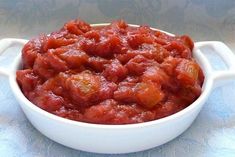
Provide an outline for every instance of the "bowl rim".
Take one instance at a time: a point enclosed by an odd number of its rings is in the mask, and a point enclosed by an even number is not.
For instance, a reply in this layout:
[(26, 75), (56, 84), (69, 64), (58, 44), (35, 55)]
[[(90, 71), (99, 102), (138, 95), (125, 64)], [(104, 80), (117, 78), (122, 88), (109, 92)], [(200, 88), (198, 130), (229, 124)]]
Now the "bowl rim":
[[(55, 121), (72, 125), (89, 128), (104, 129), (124, 129), (128, 128), (128, 129), (132, 128), (149, 127), (155, 125), (157, 125), (171, 121), (183, 116), (187, 114), (185, 113), (190, 113), (198, 106), (203, 102), (202, 106), (203, 105), (205, 100), (206, 100), (210, 93), (212, 89), (213, 85), (213, 79), (209, 76), (208, 69), (207, 61), (204, 56), (200, 55), (201, 56), (195, 56), (195, 53), (196, 49), (194, 45), (194, 48), (192, 52), (195, 58), (202, 69), (205, 76), (205, 78), (202, 87), (202, 92), (201, 94), (195, 101), (185, 108), (171, 115), (158, 119), (150, 121), (138, 123), (130, 124), (100, 124), (90, 123), (72, 120), (55, 115), (42, 109), (28, 100), (24, 95), (19, 86), (16, 80), (16, 71), (21, 68), (19, 68), (21, 64), (22, 59), (21, 57), (21, 53), (18, 54), (15, 59), (13, 63), (12, 70), (9, 79), (11, 88), (20, 105), (22, 105), (26, 106), (31, 110), (40, 114), (40, 115)], [(150, 27), (151, 29), (165, 33), (172, 36), (176, 36), (174, 34), (155, 28)], [(103, 26), (110, 24), (111, 23), (101, 23), (97, 24), (91, 24), (92, 27)], [(131, 24), (127, 24), (130, 26), (137, 27), (141, 26), (142, 25)], [(199, 64), (198, 60), (200, 60), (202, 64)]]

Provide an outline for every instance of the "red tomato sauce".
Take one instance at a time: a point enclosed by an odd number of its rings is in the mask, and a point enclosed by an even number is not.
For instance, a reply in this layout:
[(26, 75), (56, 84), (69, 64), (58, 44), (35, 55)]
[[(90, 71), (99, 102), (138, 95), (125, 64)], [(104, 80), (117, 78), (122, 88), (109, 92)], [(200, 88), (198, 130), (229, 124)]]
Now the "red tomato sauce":
[(78, 19), (67, 22), (60, 30), (47, 35), (42, 35), (29, 41), (22, 49), (22, 53), (23, 69), (17, 71), (17, 81), (24, 95), (33, 103), (44, 110), (58, 116), (77, 121), (100, 124), (128, 124), (145, 122), (154, 120), (171, 115), (187, 107), (199, 97), (201, 93), (201, 87), (204, 80), (204, 76), (200, 67), (192, 57), (193, 41), (187, 35), (179, 36), (170, 36), (157, 30), (152, 30), (147, 26), (133, 27), (129, 26), (122, 20), (116, 21), (107, 26), (101, 27), (93, 27), (81, 20)]

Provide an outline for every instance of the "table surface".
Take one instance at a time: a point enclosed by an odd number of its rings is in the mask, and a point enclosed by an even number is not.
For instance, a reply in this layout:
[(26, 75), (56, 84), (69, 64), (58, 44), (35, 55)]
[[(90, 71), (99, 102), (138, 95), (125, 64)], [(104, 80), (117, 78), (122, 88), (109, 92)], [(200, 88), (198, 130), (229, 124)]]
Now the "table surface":
[[(94, 23), (109, 22), (115, 19), (125, 19), (128, 23), (141, 24), (145, 24), (177, 34), (189, 34), (195, 41), (214, 40), (223, 41), (235, 52), (235, 1), (231, 0), (226, 0), (222, 1), (218, 0), (180, 0), (176, 1), (170, 0), (123, 0), (115, 1), (102, 0), (98, 1), (88, 0), (81, 0), (77, 1), (73, 0), (65, 1), (60, 0), (56, 1), (52, 0), (13, 0), (9, 1), (5, 0), (0, 0), (0, 38), (12, 37), (29, 39), (43, 33), (48, 33), (60, 27), (67, 21), (74, 18), (79, 17), (90, 23)], [(0, 77), (0, 157), (75, 157), (79, 156), (90, 157), (101, 157), (105, 156), (110, 157), (179, 157), (183, 156), (198, 157), (235, 157), (235, 81), (214, 90), (210, 95), (199, 115), (190, 128), (177, 138), (161, 146), (146, 151), (128, 154), (116, 155), (109, 155), (88, 153), (68, 148), (50, 140), (35, 129), (29, 122), (20, 108), (10, 89), (7, 78)], [(10, 69), (12, 58), (19, 52), (19, 48), (12, 48), (0, 57), (0, 65)], [(215, 56), (209, 55), (209, 59), (212, 65), (218, 68), (222, 68), (222, 64)]]

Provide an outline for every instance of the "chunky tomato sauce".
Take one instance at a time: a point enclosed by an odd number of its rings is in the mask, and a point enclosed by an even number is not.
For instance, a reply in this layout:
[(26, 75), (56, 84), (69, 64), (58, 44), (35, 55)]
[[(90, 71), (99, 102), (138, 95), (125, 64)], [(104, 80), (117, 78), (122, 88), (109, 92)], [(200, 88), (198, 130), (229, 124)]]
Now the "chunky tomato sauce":
[(47, 35), (42, 35), (29, 41), (24, 47), (22, 51), (23, 69), (17, 71), (17, 80), (25, 96), (33, 103), (42, 109), (61, 117), (84, 122), (102, 124), (127, 124), (144, 122), (157, 119), (171, 115), (187, 107), (199, 97), (204, 78), (201, 68), (192, 57), (193, 41), (187, 36), (175, 36), (173, 37), (159, 31), (151, 30), (149, 26), (132, 27), (128, 26), (123, 20), (116, 21), (107, 26), (101, 27), (93, 27), (81, 20), (72, 20), (65, 24), (60, 30)]

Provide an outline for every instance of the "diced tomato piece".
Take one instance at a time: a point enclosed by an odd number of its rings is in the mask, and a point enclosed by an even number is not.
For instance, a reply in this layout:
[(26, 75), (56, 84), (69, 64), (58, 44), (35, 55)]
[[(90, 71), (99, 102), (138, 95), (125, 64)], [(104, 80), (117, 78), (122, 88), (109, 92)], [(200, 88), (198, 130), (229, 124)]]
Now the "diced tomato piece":
[(43, 41), (46, 40), (47, 37), (42, 35), (38, 38), (33, 39), (31, 40), (27, 43), (25, 45), (22, 50), (23, 67), (26, 68), (32, 68), (33, 66), (38, 53), (43, 53), (42, 46)]
[(115, 117), (115, 110), (114, 108), (117, 103), (116, 101), (112, 100), (107, 100), (97, 105), (95, 105), (87, 109), (84, 114), (84, 118), (85, 118), (87, 122), (94, 123), (103, 123), (109, 121), (113, 121), (113, 120)]
[(46, 61), (50, 66), (52, 68), (57, 72), (61, 72), (65, 71), (69, 69), (66, 63), (66, 62), (61, 59), (56, 55), (52, 52), (47, 52), (49, 53), (44, 54), (44, 57)]
[(190, 58), (192, 54), (191, 55), (191, 50), (182, 43), (182, 42), (175, 40), (164, 46), (164, 48), (171, 52), (171, 56), (176, 57), (186, 58), (186, 59)]
[(29, 69), (25, 70), (21, 70), (17, 71), (16, 75), (17, 77), (17, 81), (21, 87), (24, 92), (28, 92), (34, 90), (35, 87), (40, 83), (40, 79), (38, 75), (37, 77), (36, 73), (35, 75), (32, 69)]
[(138, 83), (136, 87), (136, 94), (139, 105), (140, 104), (147, 108), (153, 108), (155, 106), (163, 99), (164, 95), (162, 91), (152, 83), (150, 82), (140, 82), (142, 83)]
[(78, 19), (77, 20), (73, 20), (68, 22), (68, 23), (65, 24), (64, 28), (66, 29), (71, 33), (78, 35), (80, 35), (87, 32), (91, 30), (91, 26), (83, 21)]
[(176, 68), (180, 61), (180, 59), (176, 58), (174, 58), (170, 56), (169, 58), (168, 56), (160, 66), (169, 76), (173, 76), (175, 72), (175, 68)]
[(199, 66), (195, 63), (197, 62), (186, 60), (185, 59), (181, 61), (176, 68), (177, 79), (184, 85), (184, 84), (187, 85), (194, 85), (196, 82), (198, 78), (199, 68)]
[(41, 55), (38, 55), (38, 56), (35, 61), (33, 68), (34, 72), (38, 75), (44, 79), (48, 79), (54, 76), (56, 73), (50, 66), (46, 59), (46, 58)]
[(83, 51), (81, 50), (71, 49), (59, 55), (59, 57), (65, 61), (70, 68), (78, 68), (82, 65), (83, 65), (88, 62), (88, 60), (89, 56)]
[(127, 68), (129, 73), (135, 75), (142, 75), (148, 65), (149, 62), (150, 61), (141, 55), (137, 55), (137, 56), (129, 60), (130, 61), (126, 64), (126, 68)]
[(103, 73), (103, 74), (106, 78), (107, 80), (115, 82), (123, 80), (126, 76), (128, 72), (126, 68), (117, 60), (113, 60), (111, 64), (108, 67), (107, 65)]
[(39, 95), (39, 92), (37, 96), (34, 100), (33, 98), (33, 103), (34, 103), (39, 107), (49, 112), (55, 111), (60, 109), (62, 106), (64, 102), (63, 98), (60, 96), (55, 95), (53, 92), (49, 91), (41, 91)]
[(118, 88), (114, 93), (114, 99), (118, 101), (126, 102), (130, 103), (132, 102), (136, 102), (135, 91), (135, 85), (137, 84), (133, 83), (124, 83), (120, 84)]
[(110, 63), (110, 60), (105, 59), (100, 57), (89, 57), (88, 62), (88, 66), (90, 67), (96, 71), (101, 72), (105, 69), (105, 65)]
[(74, 39), (72, 39), (58, 38), (50, 37), (50, 38), (48, 37), (47, 41), (43, 43), (43, 51), (45, 52), (49, 50), (47, 49), (55, 49), (59, 47), (69, 45), (74, 43), (78, 40)]
[(130, 35), (127, 40), (128, 40), (129, 45), (134, 49), (137, 49), (141, 44), (146, 43), (150, 44), (153, 43), (153, 39), (151, 37), (141, 34), (133, 34), (135, 35)]
[(117, 85), (115, 83), (106, 81), (104, 78), (100, 78), (102, 79), (101, 84), (98, 95), (97, 96), (98, 101), (104, 101), (104, 100), (113, 98), (114, 92), (117, 88)]
[(69, 92), (73, 100), (80, 104), (81, 105), (85, 105), (89, 104), (89, 100), (97, 94), (100, 88), (100, 79), (96, 76), (88, 72), (84, 71), (84, 72), (74, 75), (73, 75), (66, 80), (65, 85), (66, 88)]
[(194, 44), (192, 40), (189, 36), (185, 35), (181, 36), (180, 37), (181, 42), (182, 41), (184, 45), (188, 47), (192, 52), (194, 45)]
[(116, 26), (120, 29), (126, 29), (128, 27), (127, 23), (123, 20), (119, 20), (114, 22), (113, 23), (112, 21), (111, 26)]
[(92, 39), (93, 39), (97, 42), (101, 41), (100, 40), (100, 35), (98, 31), (96, 30), (92, 30), (87, 32), (83, 35), (87, 38)]
[(153, 67), (148, 67), (147, 69), (142, 76), (142, 80), (145, 81), (149, 81), (149, 80), (156, 83), (160, 84), (164, 84), (163, 85), (168, 83), (170, 78), (169, 77), (165, 72), (166, 71), (162, 70), (159, 66), (151, 66)]

